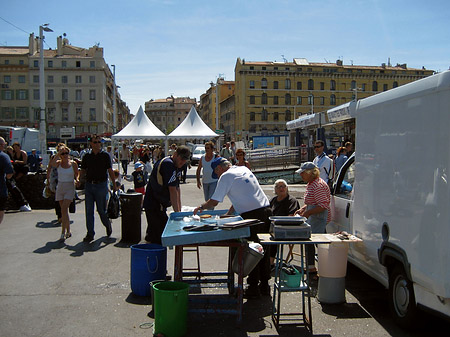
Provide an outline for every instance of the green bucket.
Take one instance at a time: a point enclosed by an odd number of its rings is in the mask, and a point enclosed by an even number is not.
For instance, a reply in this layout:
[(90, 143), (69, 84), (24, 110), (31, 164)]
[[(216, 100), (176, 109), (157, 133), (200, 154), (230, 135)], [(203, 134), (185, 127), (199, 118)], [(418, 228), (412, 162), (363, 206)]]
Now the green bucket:
[(154, 334), (160, 333), (167, 337), (177, 337), (185, 335), (187, 330), (188, 298), (189, 288), (189, 284), (177, 282), (164, 281), (166, 282), (160, 282), (153, 285), (154, 299), (154, 308), (153, 308), (155, 317), (154, 328)]

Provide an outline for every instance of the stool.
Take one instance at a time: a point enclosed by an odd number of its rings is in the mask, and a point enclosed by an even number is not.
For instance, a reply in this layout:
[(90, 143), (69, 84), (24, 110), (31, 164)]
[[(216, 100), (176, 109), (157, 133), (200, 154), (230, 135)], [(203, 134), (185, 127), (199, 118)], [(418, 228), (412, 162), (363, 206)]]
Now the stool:
[(199, 250), (199, 246), (182, 246), (182, 254), (184, 254), (184, 252), (194, 252), (196, 253), (197, 267), (191, 268), (185, 268), (183, 263), (183, 266), (181, 271), (182, 273), (185, 271), (195, 271), (199, 274), (195, 277), (199, 279), (200, 279), (200, 263)]

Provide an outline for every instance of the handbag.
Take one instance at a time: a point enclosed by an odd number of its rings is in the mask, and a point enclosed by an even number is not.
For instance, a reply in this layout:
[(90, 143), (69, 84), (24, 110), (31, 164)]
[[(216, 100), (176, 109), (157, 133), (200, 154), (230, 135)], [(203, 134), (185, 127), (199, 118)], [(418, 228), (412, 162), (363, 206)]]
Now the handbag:
[(107, 211), (108, 217), (111, 219), (116, 219), (119, 217), (120, 213), (120, 202), (119, 197), (117, 192), (110, 191), (110, 197), (108, 202)]
[(69, 213), (74, 213), (76, 212), (76, 208), (75, 199), (74, 199), (69, 206)]

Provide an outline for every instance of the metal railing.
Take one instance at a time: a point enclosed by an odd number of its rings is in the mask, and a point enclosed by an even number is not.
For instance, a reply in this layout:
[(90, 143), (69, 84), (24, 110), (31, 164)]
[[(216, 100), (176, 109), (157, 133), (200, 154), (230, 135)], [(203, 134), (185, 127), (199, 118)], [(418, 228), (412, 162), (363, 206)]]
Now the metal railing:
[(301, 162), (301, 153), (299, 147), (276, 147), (272, 148), (258, 149), (246, 151), (246, 158), (249, 162), (253, 171), (260, 171), (283, 170), (299, 167)]

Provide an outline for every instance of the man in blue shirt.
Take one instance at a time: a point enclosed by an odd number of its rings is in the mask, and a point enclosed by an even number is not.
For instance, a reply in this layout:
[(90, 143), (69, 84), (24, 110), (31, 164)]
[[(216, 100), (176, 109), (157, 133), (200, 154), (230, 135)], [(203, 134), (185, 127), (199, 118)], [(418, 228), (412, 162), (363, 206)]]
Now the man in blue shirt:
[(13, 175), (14, 171), (9, 156), (4, 153), (4, 149), (6, 144), (4, 138), (0, 137), (0, 224), (3, 219), (7, 201), (8, 195), (8, 191), (6, 183), (6, 179), (10, 179)]

